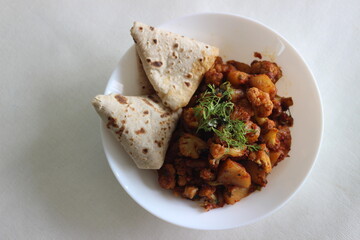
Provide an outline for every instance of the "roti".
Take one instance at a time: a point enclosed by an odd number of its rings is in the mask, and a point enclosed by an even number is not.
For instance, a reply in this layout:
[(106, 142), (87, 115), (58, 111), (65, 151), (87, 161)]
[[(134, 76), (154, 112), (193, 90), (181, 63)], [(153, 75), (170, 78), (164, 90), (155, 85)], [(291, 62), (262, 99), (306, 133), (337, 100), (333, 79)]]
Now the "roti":
[(131, 33), (136, 45), (137, 52), (140, 58), (147, 77), (164, 104), (174, 110), (176, 110), (187, 105), (200, 83), (205, 72), (207, 72), (214, 63), (216, 58), (219, 54), (218, 48), (209, 45), (180, 35), (163, 30), (137, 22), (136, 21), (131, 29)]
[(126, 97), (119, 94), (111, 94), (109, 95), (99, 95), (94, 98), (92, 104), (106, 125), (106, 126), (121, 143), (126, 151), (134, 161), (138, 168), (145, 169), (158, 169), (162, 166), (171, 136), (176, 126), (181, 110), (176, 111), (172, 111), (163, 105), (157, 95), (143, 96), (134, 96)]

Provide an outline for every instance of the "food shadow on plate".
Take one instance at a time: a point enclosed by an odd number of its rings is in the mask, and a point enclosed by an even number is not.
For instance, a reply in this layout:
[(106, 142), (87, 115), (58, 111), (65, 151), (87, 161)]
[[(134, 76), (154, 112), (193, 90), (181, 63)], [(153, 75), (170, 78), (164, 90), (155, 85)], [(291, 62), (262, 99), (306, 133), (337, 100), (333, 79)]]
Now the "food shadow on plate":
[(142, 66), (141, 61), (137, 54), (136, 49), (134, 44), (133, 46), (129, 48), (120, 60), (116, 68), (111, 76), (105, 92), (106, 94), (115, 93), (120, 93), (126, 96), (131, 96), (146, 95), (155, 93), (155, 92), (148, 79)]

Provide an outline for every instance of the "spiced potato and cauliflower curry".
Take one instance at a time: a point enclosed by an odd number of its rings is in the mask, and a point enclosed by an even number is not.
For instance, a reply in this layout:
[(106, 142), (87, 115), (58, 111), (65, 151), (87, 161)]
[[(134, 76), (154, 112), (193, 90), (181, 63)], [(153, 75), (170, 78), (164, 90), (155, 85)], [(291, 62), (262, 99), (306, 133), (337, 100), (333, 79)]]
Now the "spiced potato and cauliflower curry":
[(267, 182), (267, 177), (275, 166), (287, 156), (291, 146), (291, 137), (289, 128), (294, 124), (289, 109), (293, 104), (292, 97), (286, 98), (277, 95), (276, 83), (282, 76), (281, 68), (275, 63), (267, 61), (254, 61), (249, 65), (235, 61), (229, 61), (224, 63), (219, 56), (211, 69), (206, 72), (200, 85), (187, 106), (183, 110), (179, 123), (174, 132), (167, 151), (164, 164), (158, 172), (158, 182), (162, 188), (172, 190), (175, 195), (194, 200), (198, 200), (206, 210), (222, 207), (226, 204), (234, 204), (254, 191), (266, 186)]

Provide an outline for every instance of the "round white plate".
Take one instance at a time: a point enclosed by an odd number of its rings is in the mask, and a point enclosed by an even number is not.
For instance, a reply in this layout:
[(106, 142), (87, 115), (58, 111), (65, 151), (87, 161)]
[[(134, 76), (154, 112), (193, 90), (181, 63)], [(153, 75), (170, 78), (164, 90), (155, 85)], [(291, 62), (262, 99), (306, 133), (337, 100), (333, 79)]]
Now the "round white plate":
[[(218, 47), (224, 60), (236, 60), (249, 63), (254, 59), (254, 51), (261, 52), (264, 58), (276, 61), (282, 68), (284, 77), (277, 84), (279, 96), (293, 96), (294, 106), (290, 109), (294, 119), (294, 126), (291, 130), (293, 139), (290, 156), (278, 165), (269, 176), (267, 186), (260, 191), (255, 192), (234, 205), (228, 205), (222, 208), (206, 212), (195, 202), (176, 197), (169, 191), (162, 189), (158, 184), (156, 171), (138, 169), (130, 158), (106, 128), (102, 127), (101, 131), (104, 149), (109, 163), (117, 179), (130, 196), (142, 207), (157, 217), (171, 223), (188, 228), (209, 230), (234, 228), (254, 222), (270, 214), (284, 205), (299, 188), (307, 177), (315, 161), (320, 145), (323, 128), (322, 108), (318, 88), (310, 70), (302, 58), (290, 44), (281, 36), (262, 24), (244, 17), (226, 14), (208, 13), (183, 17), (164, 24), (158, 27), (199, 40)], [(134, 45), (123, 56), (111, 77), (106, 88), (106, 93), (117, 92), (127, 95), (140, 95), (144, 84), (144, 76), (136, 54)]]

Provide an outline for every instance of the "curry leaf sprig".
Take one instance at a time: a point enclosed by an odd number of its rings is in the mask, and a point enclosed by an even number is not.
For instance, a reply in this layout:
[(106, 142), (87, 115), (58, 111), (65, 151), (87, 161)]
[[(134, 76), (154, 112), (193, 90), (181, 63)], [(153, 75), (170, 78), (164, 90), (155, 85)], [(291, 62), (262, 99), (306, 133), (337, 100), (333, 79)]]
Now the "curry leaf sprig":
[(199, 123), (197, 131), (213, 132), (223, 141), (227, 143), (228, 147), (242, 148), (247, 147), (249, 150), (254, 151), (258, 150), (259, 146), (255, 145), (247, 144), (246, 134), (253, 132), (254, 130), (246, 128), (246, 124), (240, 120), (234, 120), (230, 118), (230, 115), (233, 110), (234, 105), (231, 101), (232, 90), (230, 86), (229, 82), (225, 82), (217, 90), (213, 85), (209, 84), (207, 89), (198, 100), (198, 105), (194, 109), (196, 117)]

